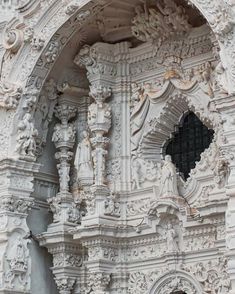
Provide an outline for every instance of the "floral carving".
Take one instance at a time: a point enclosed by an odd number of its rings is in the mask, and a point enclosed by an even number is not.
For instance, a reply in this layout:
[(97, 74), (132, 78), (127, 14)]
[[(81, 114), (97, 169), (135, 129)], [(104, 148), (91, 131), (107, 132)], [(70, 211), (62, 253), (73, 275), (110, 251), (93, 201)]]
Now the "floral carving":
[(58, 41), (52, 41), (49, 45), (47, 50), (45, 54), (45, 59), (47, 64), (53, 63), (56, 59), (59, 53), (60, 45)]
[(110, 282), (110, 274), (106, 273), (98, 272), (94, 272), (96, 273), (90, 273), (89, 276), (90, 280), (89, 284), (91, 289), (91, 292), (89, 292), (93, 294), (100, 293), (105, 293), (105, 291), (107, 287)]
[(225, 293), (229, 293), (230, 287), (230, 280), (229, 276), (227, 272), (227, 262), (226, 258), (222, 257), (220, 257), (217, 261), (213, 261), (213, 262), (210, 261), (206, 263), (200, 262), (197, 263), (191, 266), (185, 266), (185, 270), (191, 272), (195, 277), (202, 285), (203, 288), (205, 292), (211, 292), (217, 294)]
[(2, 104), (0, 101), (0, 106), (5, 107), (8, 109), (13, 109), (17, 107), (20, 99), (22, 95), (22, 89), (20, 86), (0, 81), (0, 98), (2, 98)]
[(72, 290), (75, 284), (76, 280), (77, 279), (69, 277), (63, 276), (61, 277), (56, 277), (55, 280), (57, 287), (58, 290), (60, 294), (64, 294), (71, 293)]
[(164, 5), (162, 6), (160, 2), (156, 4), (156, 9), (152, 8), (144, 9), (140, 6), (136, 6), (136, 15), (132, 21), (132, 32), (135, 37), (140, 40), (145, 42), (148, 41), (156, 41), (160, 44), (166, 39), (173, 35), (180, 35), (188, 31), (191, 27), (189, 23), (183, 7), (181, 6), (177, 6), (173, 1), (169, 1), (163, 0)]
[(107, 200), (105, 200), (105, 210), (104, 214), (116, 217), (120, 217), (121, 209), (120, 205), (119, 196), (117, 193), (111, 191), (110, 196), (107, 197)]
[(82, 257), (78, 255), (70, 253), (60, 252), (62, 253), (54, 254), (53, 257), (53, 263), (54, 267), (80, 267), (82, 264)]

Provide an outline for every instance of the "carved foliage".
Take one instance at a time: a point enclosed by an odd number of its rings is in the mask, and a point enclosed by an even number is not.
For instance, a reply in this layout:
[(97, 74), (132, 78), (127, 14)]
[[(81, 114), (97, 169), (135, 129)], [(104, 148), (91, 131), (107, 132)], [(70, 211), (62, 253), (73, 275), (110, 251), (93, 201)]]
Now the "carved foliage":
[(2, 101), (0, 102), (0, 106), (4, 107), (8, 109), (15, 109), (18, 105), (20, 99), (22, 95), (22, 89), (20, 86), (0, 81), (0, 97)]
[(191, 272), (197, 280), (199, 282), (200, 282), (205, 292), (209, 292), (218, 294), (223, 293), (229, 293), (230, 287), (230, 281), (229, 276), (227, 272), (227, 262), (226, 258), (222, 257), (220, 257), (217, 261), (213, 261), (213, 262), (210, 261), (206, 263), (200, 262), (197, 263), (191, 266), (185, 266), (185, 270)]
[(82, 264), (82, 260), (81, 256), (75, 254), (62, 252), (61, 253), (53, 254), (53, 266), (56, 267), (80, 267)]
[(132, 21), (132, 32), (135, 37), (140, 40), (145, 42), (148, 41), (156, 41), (160, 43), (166, 39), (173, 35), (179, 35), (185, 33), (190, 27), (188, 20), (183, 7), (182, 6), (178, 6), (172, 1), (167, 1), (163, 0), (164, 6), (161, 5), (160, 2), (156, 3), (156, 8), (143, 9), (140, 5), (136, 7), (136, 15)]
[(119, 196), (117, 193), (113, 192), (112, 191), (105, 201), (105, 209), (104, 213), (105, 215), (109, 215), (115, 217), (120, 217), (121, 209), (120, 205)]

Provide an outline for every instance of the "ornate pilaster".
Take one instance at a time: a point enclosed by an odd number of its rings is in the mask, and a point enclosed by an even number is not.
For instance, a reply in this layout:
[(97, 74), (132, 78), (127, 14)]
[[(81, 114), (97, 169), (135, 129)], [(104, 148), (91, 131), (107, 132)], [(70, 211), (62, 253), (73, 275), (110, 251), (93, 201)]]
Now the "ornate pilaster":
[(227, 97), (225, 98), (221, 98), (216, 101), (217, 108), (221, 113), (223, 120), (224, 136), (225, 140), (224, 144), (221, 149), (224, 156), (227, 160), (229, 164), (229, 171), (230, 171), (226, 187), (226, 193), (229, 197), (229, 199), (226, 214), (226, 242), (228, 261), (228, 272), (230, 276), (231, 284), (231, 291), (228, 293), (235, 294), (235, 147), (235, 132), (234, 113), (235, 97)]
[(31, 162), (27, 162), (19, 160), (18, 161), (7, 159), (0, 162), (0, 236), (0, 293), (30, 293), (31, 259), (28, 247), (29, 240), (27, 237), (29, 231), (26, 219), (33, 204), (33, 199), (29, 196), (33, 191), (33, 173), (38, 172), (39, 168), (39, 165)]
[(75, 128), (74, 123), (69, 121), (76, 116), (76, 107), (62, 103), (56, 108), (55, 113), (60, 122), (55, 125), (54, 132), (52, 138), (57, 150), (55, 157), (58, 161), (57, 166), (58, 170), (60, 187), (59, 191), (55, 197), (48, 200), (53, 214), (53, 223), (48, 227), (48, 231), (38, 236), (41, 245), (47, 247), (49, 252), (53, 255), (53, 265), (52, 269), (57, 287), (60, 294), (71, 294), (79, 274), (79, 269), (82, 263), (81, 250), (80, 246), (76, 244), (69, 232), (74, 226), (80, 222), (80, 199), (74, 199), (69, 189), (70, 176), (71, 160), (73, 156), (72, 148), (73, 148), (75, 141)]
[[(58, 161), (57, 167), (59, 176), (60, 189), (58, 195), (53, 199), (49, 199), (54, 216), (54, 222), (71, 222), (71, 215), (73, 219), (76, 208), (76, 204), (73, 200), (72, 194), (69, 192), (70, 170), (71, 165), (71, 161), (73, 154), (71, 150), (73, 148), (75, 141), (75, 128), (74, 123), (69, 122), (76, 114), (76, 108), (65, 104), (60, 104), (56, 109), (55, 116), (62, 122), (55, 125), (54, 131), (52, 139), (55, 145), (58, 152), (56, 152), (55, 157)], [(76, 222), (74, 219), (72, 222)]]
[(96, 101), (89, 106), (88, 119), (88, 125), (91, 131), (94, 135), (91, 141), (94, 149), (92, 154), (94, 162), (95, 174), (95, 186), (101, 186), (105, 185), (105, 157), (108, 153), (106, 149), (109, 142), (109, 138), (108, 138), (103, 135), (107, 134), (111, 126), (111, 109), (108, 103), (104, 103), (106, 99), (111, 96), (111, 89), (100, 85), (93, 85), (91, 88), (90, 94), (94, 99)]

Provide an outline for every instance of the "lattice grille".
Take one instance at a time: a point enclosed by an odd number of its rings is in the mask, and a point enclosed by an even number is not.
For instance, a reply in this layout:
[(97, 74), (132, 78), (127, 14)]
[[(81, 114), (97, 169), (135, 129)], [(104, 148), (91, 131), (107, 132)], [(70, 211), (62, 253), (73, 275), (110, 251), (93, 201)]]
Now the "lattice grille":
[(214, 131), (207, 128), (199, 119), (193, 112), (188, 112), (183, 118), (181, 126), (176, 127), (178, 130), (174, 133), (172, 139), (166, 143), (165, 150), (165, 154), (170, 154), (174, 163), (179, 171), (183, 174), (184, 178), (187, 179), (189, 175), (191, 169), (195, 168), (195, 163), (200, 160), (200, 156), (203, 151), (208, 148), (213, 139)]

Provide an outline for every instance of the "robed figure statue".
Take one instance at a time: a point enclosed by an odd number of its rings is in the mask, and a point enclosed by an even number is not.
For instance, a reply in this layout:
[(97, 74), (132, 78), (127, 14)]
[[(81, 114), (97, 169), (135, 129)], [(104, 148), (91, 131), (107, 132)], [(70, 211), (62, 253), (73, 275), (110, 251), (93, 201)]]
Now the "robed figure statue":
[(87, 184), (93, 184), (94, 172), (92, 157), (92, 149), (89, 134), (87, 131), (83, 131), (82, 134), (82, 139), (80, 143), (78, 144), (76, 152), (75, 160), (74, 164), (77, 171), (77, 179), (78, 183), (82, 185)]
[(171, 156), (166, 154), (161, 171), (160, 193), (160, 197), (166, 197), (179, 196), (177, 185), (177, 177), (175, 165), (172, 162)]

